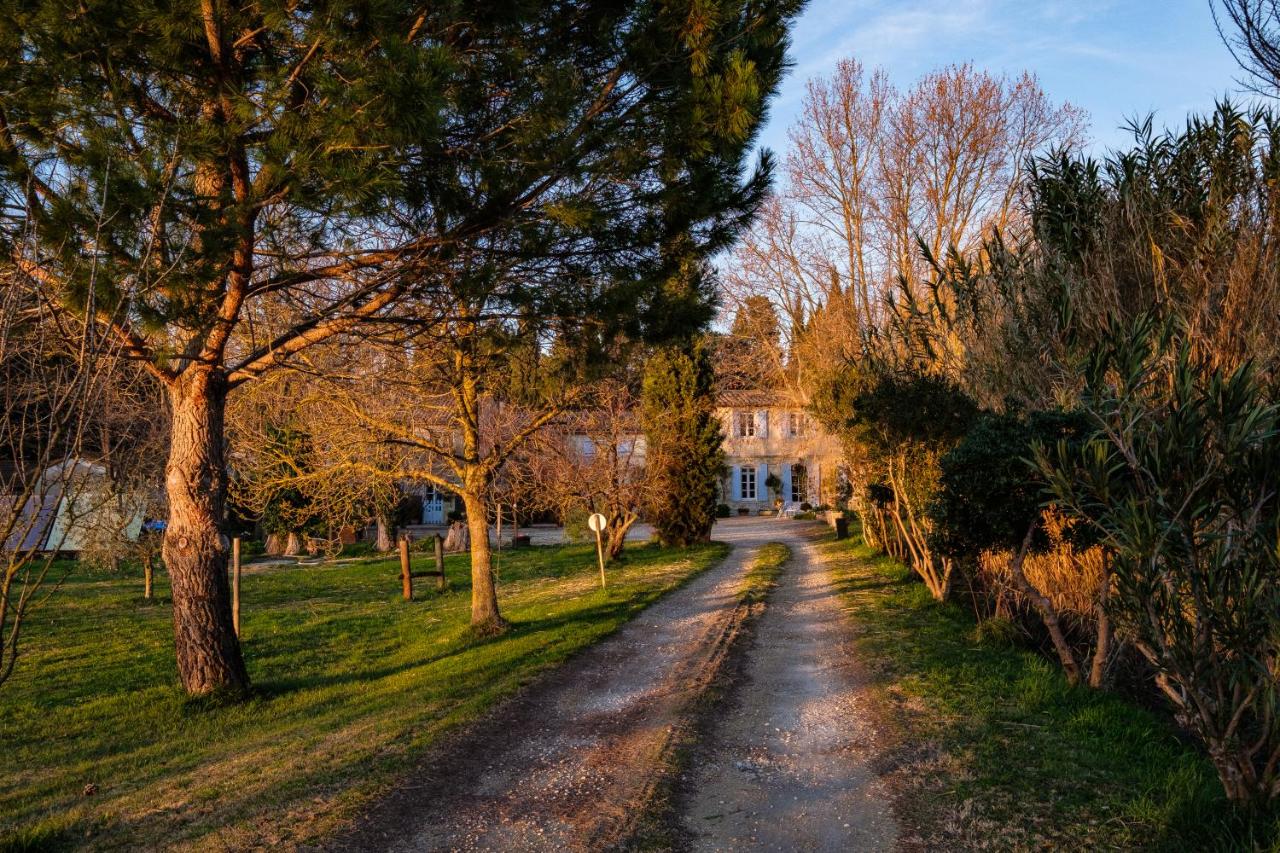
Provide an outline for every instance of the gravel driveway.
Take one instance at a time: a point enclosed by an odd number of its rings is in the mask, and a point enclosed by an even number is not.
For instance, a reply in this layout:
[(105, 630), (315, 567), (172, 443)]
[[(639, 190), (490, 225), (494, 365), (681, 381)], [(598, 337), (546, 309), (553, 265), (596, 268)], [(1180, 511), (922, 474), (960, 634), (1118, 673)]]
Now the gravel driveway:
[(720, 715), (682, 781), (682, 824), (696, 851), (876, 851), (893, 849), (898, 834), (888, 794), (871, 768), (870, 760), (876, 737), (856, 666), (850, 631), (826, 568), (808, 537), (784, 538), (794, 554), (754, 631), (739, 682), (732, 689), (725, 714)]
[(850, 850), (891, 848), (895, 834), (887, 803), (865, 762), (869, 732), (858, 720), (858, 684), (849, 669), (839, 609), (808, 539), (817, 526), (771, 519), (749, 518), (721, 521), (713, 536), (735, 546), (726, 560), (649, 608), (611, 637), (553, 671), (484, 720), (438, 748), (421, 769), (375, 809), (334, 849), (407, 851), (411, 850), (582, 851), (609, 848), (626, 840), (662, 778), (674, 735), (720, 668), (737, 633), (742, 612), (736, 597), (745, 567), (760, 544), (778, 540), (792, 545), (794, 558), (756, 628), (742, 684), (732, 688), (730, 708), (686, 776), (682, 822), (700, 849)]
[(675, 728), (718, 667), (735, 631), (736, 591), (747, 561), (756, 548), (777, 534), (770, 524), (748, 520), (717, 526), (716, 538), (735, 545), (726, 560), (650, 607), (615, 634), (544, 677), (478, 725), (446, 745), (419, 773), (364, 819), (354, 834), (337, 845), (340, 850), (596, 850), (623, 839), (660, 778), (663, 757)]

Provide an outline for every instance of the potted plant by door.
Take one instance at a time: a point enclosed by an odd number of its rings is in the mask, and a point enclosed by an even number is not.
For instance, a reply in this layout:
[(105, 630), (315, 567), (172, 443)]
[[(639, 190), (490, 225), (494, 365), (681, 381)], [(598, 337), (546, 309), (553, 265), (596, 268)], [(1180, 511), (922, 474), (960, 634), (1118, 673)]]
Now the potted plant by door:
[(782, 483), (779, 477), (773, 473), (769, 473), (765, 480), (765, 486), (771, 492), (774, 497), (772, 503), (775, 514), (782, 509), (783, 501), (781, 494)]

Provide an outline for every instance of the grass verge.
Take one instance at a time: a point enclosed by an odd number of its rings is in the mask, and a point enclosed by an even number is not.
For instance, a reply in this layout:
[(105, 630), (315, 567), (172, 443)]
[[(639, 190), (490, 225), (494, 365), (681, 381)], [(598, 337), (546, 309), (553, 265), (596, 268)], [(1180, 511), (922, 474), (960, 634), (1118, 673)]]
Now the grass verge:
[(750, 565), (744, 576), (742, 585), (739, 591), (739, 601), (750, 604), (762, 603), (776, 585), (784, 567), (791, 557), (790, 547), (782, 543), (772, 542), (760, 547), (754, 556)]
[(972, 616), (958, 606), (937, 604), (906, 568), (851, 540), (824, 543), (839, 589), (859, 633), (859, 647), (889, 740), (884, 770), (897, 791), (910, 845), (926, 849), (1273, 850), (1274, 820), (1244, 817), (1228, 806), (1209, 761), (1165, 719), (1116, 695), (1068, 685), (1055, 665), (1033, 651), (995, 640), (978, 641)]
[(397, 562), (383, 559), (249, 571), (242, 584), (244, 648), (256, 692), (248, 702), (232, 705), (186, 699), (176, 684), (167, 585), (158, 577), (156, 602), (140, 600), (141, 580), (74, 571), (57, 595), (34, 616), (17, 672), (0, 694), (0, 851), (67, 847), (230, 848), (297, 844), (323, 838), (399, 777), (423, 749), (448, 730), (475, 717), (541, 672), (611, 633), (641, 609), (724, 557), (725, 545), (709, 545), (679, 554), (650, 546), (629, 548), (624, 563), (611, 568), (608, 591), (599, 590), (593, 546), (523, 549), (501, 555), (500, 597), (512, 630), (495, 639), (476, 639), (468, 629), (469, 571), (465, 555), (446, 559), (450, 591), (419, 590), (419, 601), (400, 600)]

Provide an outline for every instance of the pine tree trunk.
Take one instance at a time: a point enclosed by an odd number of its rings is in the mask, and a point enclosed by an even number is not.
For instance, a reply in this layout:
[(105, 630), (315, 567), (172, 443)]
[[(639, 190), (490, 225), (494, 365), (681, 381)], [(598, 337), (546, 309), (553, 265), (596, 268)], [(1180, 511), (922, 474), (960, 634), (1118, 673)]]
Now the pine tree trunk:
[(505, 629), (506, 624), (499, 613), (488, 532), (487, 501), (479, 490), (474, 491), (467, 489), (462, 492), (470, 535), (470, 546), (472, 589), (471, 626), (481, 634), (496, 634)]
[(243, 694), (250, 684), (232, 622), (230, 592), (227, 580), (227, 543), (221, 532), (227, 481), (224, 459), (224, 420), (226, 388), (223, 378), (207, 368), (191, 366), (167, 388), (172, 411), (172, 437), (165, 479), (170, 514), (161, 550), (171, 581), (177, 667), (183, 687), (193, 696), (219, 691)]

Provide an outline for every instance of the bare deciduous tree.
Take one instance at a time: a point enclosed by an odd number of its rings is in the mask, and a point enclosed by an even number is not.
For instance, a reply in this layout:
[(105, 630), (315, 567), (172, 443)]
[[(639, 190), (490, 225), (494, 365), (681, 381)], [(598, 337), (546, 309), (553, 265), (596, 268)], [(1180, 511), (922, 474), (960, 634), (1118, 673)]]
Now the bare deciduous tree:
[(976, 252), (994, 229), (1018, 232), (1025, 224), (1021, 218), (1019, 171), (1032, 153), (1081, 141), (1085, 115), (1074, 106), (1052, 104), (1033, 76), (1000, 77), (964, 64), (931, 72), (906, 91), (895, 89), (881, 70), (868, 74), (854, 59), (841, 62), (829, 78), (810, 80), (800, 120), (791, 128), (786, 184), (765, 207), (760, 219), (737, 248), (722, 280), (728, 306), (737, 311), (752, 297), (765, 295), (775, 302), (783, 321), (784, 349), (794, 361), (794, 395), (802, 402), (809, 398), (813, 364), (859, 357), (868, 332), (887, 323), (900, 281), (918, 298), (931, 271), (928, 257), (945, 260), (953, 249), (962, 254)]
[(472, 575), (472, 623), (479, 631), (490, 632), (503, 628), (497, 598), (489, 534), (498, 477), (506, 463), (546, 425), (574, 406), (583, 393), (579, 387), (552, 385), (519, 401), (512, 398), (508, 383), (514, 370), (527, 359), (537, 359), (537, 349), (525, 350), (510, 342), (503, 344), (497, 327), (478, 331), (475, 319), (446, 322), (433, 333), (366, 341), (358, 351), (351, 349), (343, 356), (360, 371), (328, 369), (314, 372), (301, 405), (307, 409), (312, 441), (323, 442), (326, 462), (322, 467), (328, 477), (354, 476), (386, 481), (414, 480), (460, 496), (465, 507), (470, 532)]
[(579, 411), (568, 413), (543, 435), (538, 444), (539, 470), (538, 483), (547, 501), (563, 518), (582, 511), (602, 513), (607, 519), (606, 552), (611, 560), (622, 554), (626, 538), (648, 503), (653, 482), (645, 462), (645, 442), (640, 422), (637, 395), (621, 380), (606, 380), (594, 388), (586, 405)]
[(76, 504), (89, 483), (81, 459), (90, 422), (99, 414), (119, 364), (113, 348), (97, 334), (93, 323), (78, 322), (49, 309), (35, 282), (7, 263), (0, 272), (0, 572), (0, 684), (10, 676), (18, 659), (23, 630), (33, 607), (52, 591), (46, 586), (60, 542), (54, 525), (60, 509)]
[[(324, 552), (334, 557), (341, 549), (342, 529), (364, 526), (372, 516), (386, 515), (398, 496), (391, 476), (374, 473), (375, 466), (354, 470), (342, 464), (348, 457), (328, 428), (331, 418), (323, 411), (331, 403), (315, 391), (313, 375), (320, 371), (350, 374), (354, 366), (336, 359), (351, 349), (329, 346), (300, 355), (296, 369), (281, 372), (245, 388), (232, 400), (228, 430), (231, 469), (229, 496), (239, 510), (261, 521), (269, 542), (281, 547), (268, 549), (268, 553)], [(369, 459), (376, 459), (377, 448), (368, 448)]]
[(1245, 85), (1253, 91), (1274, 97), (1280, 92), (1280, 3), (1276, 0), (1211, 0), (1210, 6), (1219, 35), (1230, 50), (1237, 63), (1249, 78)]

